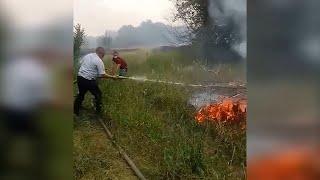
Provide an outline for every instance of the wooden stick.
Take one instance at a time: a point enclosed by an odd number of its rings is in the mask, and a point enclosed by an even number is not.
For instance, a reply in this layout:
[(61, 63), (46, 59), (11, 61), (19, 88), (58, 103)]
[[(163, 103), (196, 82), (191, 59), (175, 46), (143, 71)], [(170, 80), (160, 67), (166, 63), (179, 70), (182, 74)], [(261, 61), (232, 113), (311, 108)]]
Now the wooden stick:
[(124, 158), (130, 167), (134, 172), (137, 177), (142, 180), (146, 180), (146, 178), (144, 176), (134, 163), (131, 159), (119, 145), (114, 141), (112, 133), (111, 133), (105, 124), (102, 120), (102, 119), (99, 118), (99, 121), (104, 129), (108, 137), (112, 142), (118, 149), (123, 158)]

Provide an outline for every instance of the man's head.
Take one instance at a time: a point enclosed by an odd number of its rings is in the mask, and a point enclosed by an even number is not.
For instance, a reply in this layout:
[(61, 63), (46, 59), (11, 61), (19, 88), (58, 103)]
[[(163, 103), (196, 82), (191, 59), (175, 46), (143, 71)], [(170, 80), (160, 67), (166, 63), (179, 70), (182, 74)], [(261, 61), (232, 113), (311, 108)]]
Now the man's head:
[(116, 51), (112, 51), (114, 52), (112, 53), (114, 57), (116, 57), (120, 54)]
[(96, 49), (96, 53), (102, 60), (105, 54), (105, 49), (103, 47), (99, 47), (97, 48)]

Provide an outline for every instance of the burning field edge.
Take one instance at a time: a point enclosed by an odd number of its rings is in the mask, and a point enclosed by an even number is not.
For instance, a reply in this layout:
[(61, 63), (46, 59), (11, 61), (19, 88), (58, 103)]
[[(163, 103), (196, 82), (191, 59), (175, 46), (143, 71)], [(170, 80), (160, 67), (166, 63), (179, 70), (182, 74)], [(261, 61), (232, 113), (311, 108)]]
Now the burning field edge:
[[(98, 82), (103, 94), (103, 118), (111, 120), (106, 123), (114, 136), (114, 140), (123, 148), (147, 179), (246, 179), (246, 91), (245, 86), (239, 89), (235, 88), (209, 87), (204, 88), (179, 86), (162, 83), (127, 80), (109, 80)], [(94, 112), (91, 95), (87, 95), (83, 106), (88, 110), (82, 112), (79, 118), (75, 119), (74, 126), (74, 179), (85, 179), (89, 177), (105, 179), (109, 177), (113, 179), (133, 179), (131, 171), (124, 166), (115, 166), (115, 164), (122, 164), (123, 160), (119, 156), (115, 156), (110, 144), (100, 140), (102, 130), (99, 124), (93, 120), (89, 112)], [(184, 66), (193, 65), (191, 60), (189, 65), (187, 59), (172, 53), (151, 55), (141, 62), (141, 52), (137, 52), (137, 57), (132, 53), (125, 58), (133, 62), (128, 62), (132, 68), (130, 76), (144, 72), (151, 79), (164, 78), (169, 79), (173, 82), (182, 82), (193, 83), (205, 78), (219, 79), (223, 82), (228, 82), (232, 76), (227, 76), (224, 72), (219, 73), (220, 78), (212, 77), (209, 72), (205, 72), (200, 69), (192, 69), (200, 72), (195, 74), (185, 70)], [(178, 63), (172, 67), (171, 63)], [(225, 71), (229, 73), (229, 67)], [(180, 69), (169, 69), (178, 67)], [(134, 63), (139, 62), (139, 66)]]

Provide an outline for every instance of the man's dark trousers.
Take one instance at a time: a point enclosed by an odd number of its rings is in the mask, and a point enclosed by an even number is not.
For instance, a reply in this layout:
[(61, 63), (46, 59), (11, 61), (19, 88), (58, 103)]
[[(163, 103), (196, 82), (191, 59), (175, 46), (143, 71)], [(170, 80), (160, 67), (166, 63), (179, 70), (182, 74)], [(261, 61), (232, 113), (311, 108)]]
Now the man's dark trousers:
[(79, 115), (79, 111), (85, 96), (85, 94), (86, 94), (88, 90), (95, 98), (96, 111), (99, 115), (101, 113), (102, 95), (101, 91), (99, 88), (96, 80), (88, 80), (80, 76), (78, 76), (77, 79), (77, 83), (79, 92), (75, 100), (74, 105), (74, 113), (77, 115)]

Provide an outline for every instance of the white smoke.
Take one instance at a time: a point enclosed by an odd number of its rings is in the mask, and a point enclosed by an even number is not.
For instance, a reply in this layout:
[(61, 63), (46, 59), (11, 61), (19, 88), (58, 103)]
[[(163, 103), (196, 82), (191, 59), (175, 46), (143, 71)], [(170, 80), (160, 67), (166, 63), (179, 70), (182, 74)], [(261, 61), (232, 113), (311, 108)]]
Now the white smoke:
[(246, 40), (244, 41), (240, 42), (242, 43), (237, 43), (233, 45), (233, 49), (239, 53), (239, 55), (240, 55), (244, 58), (248, 57), (247, 56), (247, 42)]
[(193, 105), (196, 109), (200, 109), (202, 107), (209, 105), (213, 103), (216, 103), (220, 101), (224, 98), (225, 98), (224, 96), (213, 93), (215, 92), (205, 91), (207, 92), (197, 93), (193, 94), (189, 100), (189, 104)]
[(209, 14), (212, 19), (216, 22), (218, 26), (221, 26), (226, 25), (228, 19), (232, 18), (236, 24), (240, 32), (239, 31), (241, 38), (241, 42), (237, 43), (232, 46), (234, 50), (238, 52), (243, 58), (246, 58), (247, 52), (247, 0), (209, 0)]

